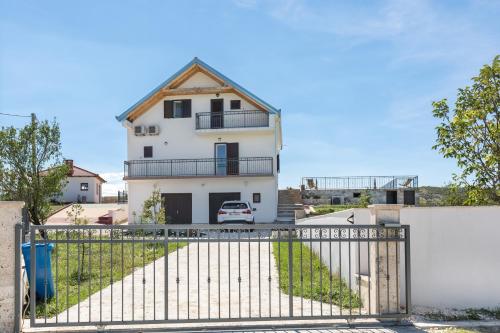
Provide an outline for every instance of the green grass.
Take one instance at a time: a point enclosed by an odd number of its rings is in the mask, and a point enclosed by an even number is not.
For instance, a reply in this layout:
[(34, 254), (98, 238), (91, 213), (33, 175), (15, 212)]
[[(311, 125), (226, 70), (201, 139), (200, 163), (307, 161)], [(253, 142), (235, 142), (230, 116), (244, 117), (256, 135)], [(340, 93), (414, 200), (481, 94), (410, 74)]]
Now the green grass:
[(433, 333), (475, 333), (480, 331), (474, 329), (456, 328), (445, 328), (443, 329), (432, 329), (428, 330), (428, 332)]
[[(123, 257), (122, 253), (122, 244), (118, 243), (113, 244), (111, 249), (111, 243), (94, 243), (89, 246), (90, 243), (83, 244), (57, 244), (52, 255), (52, 265), (53, 279), (57, 292), (57, 303), (55, 296), (45, 303), (42, 299), (37, 301), (36, 316), (41, 317), (47, 316), (49, 318), (78, 303), (78, 287), (81, 301), (101, 289), (100, 279), (102, 275), (102, 288), (109, 286), (112, 282), (117, 282), (131, 273), (136, 268), (141, 268), (156, 259), (164, 255), (164, 244), (145, 243), (143, 249), (142, 236), (137, 235), (138, 243), (123, 243)], [(168, 253), (172, 252), (179, 248), (184, 247), (187, 243), (168, 243)], [(58, 232), (58, 239), (67, 239), (65, 234)], [(82, 232), (81, 239), (89, 239), (88, 232), (85, 237)], [(69, 237), (76, 239), (78, 235), (74, 233)], [(93, 235), (92, 239), (99, 239), (99, 235)], [(109, 236), (102, 235), (102, 239), (110, 239)], [(49, 239), (55, 239), (55, 234), (51, 234)], [(81, 257), (85, 253), (83, 265)]]
[(318, 206), (314, 206), (314, 208), (315, 212), (311, 212), (311, 214), (310, 215), (314, 216), (327, 214), (352, 208), (360, 208), (363, 206), (357, 205), (316, 205)]
[[(359, 308), (361, 302), (359, 296), (353, 292), (349, 290), (347, 283), (336, 274), (331, 275), (328, 268), (322, 263), (319, 257), (306, 246), (294, 241), (292, 250), (293, 274), (292, 282), (293, 286), (292, 290), (293, 296), (302, 296), (309, 299), (326, 303), (332, 303), (346, 308), (350, 308), (350, 296), (351, 298), (351, 305), (353, 309)], [(289, 285), (288, 264), (288, 242), (283, 242), (278, 244), (278, 242), (273, 242), (273, 252), (277, 268), (281, 262), (280, 273), (280, 288), (284, 293), (288, 294)], [(330, 290), (330, 277), (332, 280), (332, 287)], [(301, 265), (301, 246), (302, 248), (302, 268)], [(302, 288), (301, 285), (301, 271), (303, 272), (302, 277)]]
[(446, 314), (440, 311), (435, 312), (431, 312), (424, 314), (424, 317), (431, 320), (442, 321), (457, 321), (474, 320), (493, 319), (500, 320), (500, 308), (487, 309), (485, 308), (470, 308), (454, 314)]
[(52, 204), (51, 203), (50, 208), (49, 216), (52, 215), (61, 209), (69, 205), (63, 204)]

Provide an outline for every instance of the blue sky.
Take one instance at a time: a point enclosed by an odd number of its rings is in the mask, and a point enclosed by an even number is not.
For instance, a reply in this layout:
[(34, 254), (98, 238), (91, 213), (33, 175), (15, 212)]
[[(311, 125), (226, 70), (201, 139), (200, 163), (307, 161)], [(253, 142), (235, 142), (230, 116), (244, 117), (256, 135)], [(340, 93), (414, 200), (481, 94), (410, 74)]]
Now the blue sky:
[[(455, 99), (457, 88), (467, 85), (483, 64), (490, 62), (500, 50), (500, 2), (491, 0), (461, 1), (316, 1), (294, 0), (261, 1), (255, 0), (211, 1), (0, 1), (0, 112), (27, 114), (35, 112), (40, 119), (56, 118), (61, 124), (63, 155), (83, 167), (101, 173), (110, 181), (104, 191), (111, 194), (119, 187), (126, 151), (125, 131), (114, 118), (194, 57), (200, 58), (273, 105), (282, 109), (284, 144), (279, 187), (298, 186), (301, 176), (419, 174), (420, 185), (443, 185), (456, 170), (454, 161), (444, 159), (432, 149), (436, 122), (431, 116), (431, 101), (443, 98)], [(0, 125), (23, 125), (24, 119), (0, 116)]]

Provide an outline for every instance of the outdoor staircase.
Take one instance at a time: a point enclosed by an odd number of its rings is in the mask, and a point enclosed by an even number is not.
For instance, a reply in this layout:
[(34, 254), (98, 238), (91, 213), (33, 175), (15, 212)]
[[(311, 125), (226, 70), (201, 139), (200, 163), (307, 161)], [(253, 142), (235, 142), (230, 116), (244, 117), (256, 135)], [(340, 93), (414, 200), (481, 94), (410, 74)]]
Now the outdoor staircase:
[(278, 200), (277, 223), (285, 223), (294, 224), (296, 217), (296, 211), (303, 211), (303, 207), (301, 195), (300, 190), (296, 189), (288, 189), (284, 190), (278, 190)]

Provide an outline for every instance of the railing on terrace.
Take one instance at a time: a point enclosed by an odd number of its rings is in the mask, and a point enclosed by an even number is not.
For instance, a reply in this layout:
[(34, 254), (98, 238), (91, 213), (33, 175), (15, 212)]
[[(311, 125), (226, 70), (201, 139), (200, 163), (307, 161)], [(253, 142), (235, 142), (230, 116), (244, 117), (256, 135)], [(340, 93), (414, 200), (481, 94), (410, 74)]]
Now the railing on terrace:
[(400, 176), (359, 176), (337, 177), (302, 177), (302, 189), (307, 190), (327, 190), (350, 189), (369, 189), (373, 190), (378, 189), (393, 189), (414, 188), (418, 188), (418, 176), (414, 175), (404, 175)]
[(206, 112), (196, 113), (196, 129), (211, 129), (234, 128), (268, 127), (269, 127), (269, 113), (257, 110), (250, 110), (248, 111), (235, 111), (213, 112)]
[(241, 157), (239, 158), (214, 158), (192, 159), (176, 159), (154, 160), (133, 160), (124, 162), (124, 178), (173, 177), (199, 177), (222, 176), (273, 176), (273, 157)]

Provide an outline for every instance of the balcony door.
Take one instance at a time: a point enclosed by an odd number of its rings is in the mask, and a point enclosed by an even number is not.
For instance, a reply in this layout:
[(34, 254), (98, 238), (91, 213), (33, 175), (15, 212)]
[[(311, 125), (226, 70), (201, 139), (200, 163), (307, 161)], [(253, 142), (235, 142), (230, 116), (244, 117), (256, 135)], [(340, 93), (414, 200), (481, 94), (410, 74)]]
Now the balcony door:
[(210, 124), (210, 128), (214, 129), (215, 128), (222, 128), (224, 127), (224, 123), (223, 110), (224, 110), (223, 103), (223, 99), (211, 99), (211, 107)]
[(223, 175), (221, 176), (230, 175), (239, 175), (239, 143), (215, 143), (215, 167), (216, 175)]

